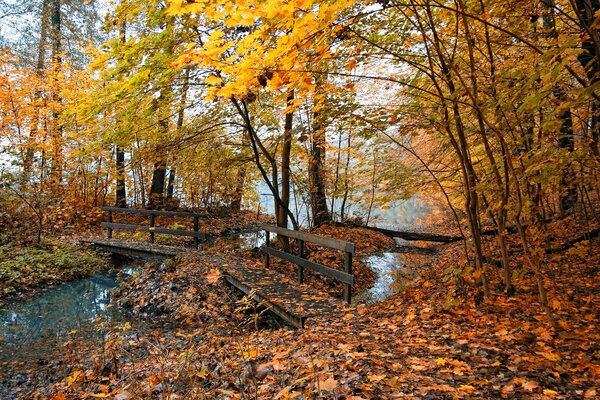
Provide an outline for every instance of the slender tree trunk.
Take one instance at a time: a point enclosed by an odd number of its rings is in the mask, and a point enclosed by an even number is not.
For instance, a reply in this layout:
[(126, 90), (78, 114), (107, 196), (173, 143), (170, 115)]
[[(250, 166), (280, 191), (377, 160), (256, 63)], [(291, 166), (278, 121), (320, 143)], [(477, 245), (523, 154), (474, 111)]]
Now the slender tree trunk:
[(344, 173), (344, 192), (342, 202), (340, 208), (340, 221), (344, 223), (345, 217), (345, 211), (350, 188), (349, 177), (349, 168), (351, 156), (350, 155), (351, 136), (348, 135), (346, 148), (347, 150), (347, 155)]
[[(275, 215), (277, 215), (278, 207), (283, 207), (296, 231), (299, 227), (298, 222), (294, 215), (282, 201), (279, 192), (277, 178), (278, 180), (277, 165), (276, 161), (263, 145), (255, 131), (247, 106), (244, 100), (239, 101), (235, 99), (231, 99), (232, 103), (243, 120), (253, 153), (255, 163), (274, 198), (275, 208)], [(261, 161), (261, 154), (266, 158), (270, 165), (272, 178), (269, 178), (268, 174)]]
[[(484, 295), (489, 298), (489, 290), (484, 270), (479, 210), (478, 194), (476, 188), (477, 177), (472, 161), (466, 136), (465, 128), (459, 106), (457, 102), (451, 102), (450, 111), (445, 103), (444, 110), (446, 121), (445, 128), (451, 143), (461, 164), (461, 169), (465, 191), (465, 204), (474, 252), (475, 268), (480, 274)], [(437, 69), (431, 64), (434, 57), (438, 59), (442, 76), (450, 94), (450, 98), (454, 98), (456, 94), (455, 77), (451, 70), (452, 60), (448, 60), (438, 35), (432, 12), (430, 7), (426, 7), (428, 22), (428, 27), (431, 31), (432, 37), (427, 37), (425, 27), (421, 25), (422, 34), (426, 41), (430, 40), (434, 48), (426, 47), (427, 53), (434, 52), (429, 58), (430, 68), (433, 72)], [(444, 92), (435, 78), (432, 78), (441, 100), (445, 98)], [(454, 127), (456, 133), (452, 132), (451, 123)]]
[(125, 179), (125, 154), (122, 147), (116, 145), (116, 175), (117, 173), (116, 182), (116, 207), (126, 208), (127, 206), (126, 192)]
[(61, 185), (63, 176), (63, 130), (60, 118), (59, 105), (61, 101), (59, 87), (59, 77), (62, 67), (62, 58), (61, 54), (62, 48), (61, 25), (61, 0), (52, 0), (51, 7), (52, 54), (54, 87), (52, 89), (52, 98), (54, 105), (54, 109), (52, 113), (53, 122), (52, 123), (52, 134), (51, 132), (52, 141), (51, 183), (56, 188)]
[[(231, 209), (235, 211), (240, 211), (243, 197), (243, 192), (245, 184), (247, 172), (246, 164), (241, 164), (238, 168), (236, 180), (236, 184), (233, 197), (231, 204)], [(242, 141), (241, 145), (242, 149), (242, 153), (243, 155), (247, 146), (249, 145), (247, 136), (245, 133), (242, 137)]]
[(167, 185), (167, 191), (166, 198), (169, 203), (173, 200), (174, 192), (174, 186), (176, 174), (176, 168), (172, 167), (169, 173), (169, 177)]
[[(127, 206), (126, 186), (125, 177), (125, 154), (123, 146), (117, 143), (116, 146), (116, 193), (115, 192), (116, 200), (116, 207), (126, 208)], [(121, 41), (124, 44), (126, 41), (126, 26), (125, 22), (123, 22), (120, 29)]]
[[(577, 56), (580, 63), (585, 70), (589, 82), (589, 86), (594, 86), (600, 79), (600, 34), (595, 23), (597, 14), (600, 10), (600, 0), (572, 0), (578, 18), (580, 27), (582, 31), (582, 42), (581, 46), (583, 51)], [(600, 103), (596, 98), (592, 98), (590, 123), (591, 133), (590, 150), (600, 162)]]
[[(284, 129), (284, 137), (281, 155), (281, 201), (289, 210), (290, 192), (290, 161), (292, 142), (293, 112), (290, 111), (285, 114)], [(277, 215), (277, 225), (286, 228), (288, 227), (288, 217), (283, 207), (280, 207)], [(294, 94), (293, 91), (289, 91), (286, 100), (287, 107), (291, 106), (294, 98)]]
[(324, 170), (326, 150), (325, 149), (326, 144), (325, 129), (322, 123), (322, 119), (317, 111), (313, 115), (311, 154), (309, 166), (311, 205), (313, 218), (313, 225), (318, 226), (331, 221), (331, 216), (328, 209), (325, 187)]
[[(279, 208), (277, 216), (277, 226), (279, 226), (288, 229), (288, 216), (286, 210), (290, 210), (290, 161), (292, 142), (293, 114), (292, 110), (285, 113), (284, 130), (284, 137), (281, 155), (281, 198), (282, 206)], [(281, 236), (279, 240), (284, 250), (289, 251), (290, 246), (288, 237)], [(286, 99), (286, 106), (291, 107), (294, 97), (293, 91), (288, 91)]]
[[(577, 189), (574, 184), (574, 172), (570, 162), (564, 169), (560, 180), (561, 192), (559, 196), (559, 208), (561, 216), (565, 216), (568, 211), (577, 203)], [(567, 107), (559, 116), (561, 123), (560, 131), (558, 141), (559, 147), (566, 150), (569, 155), (574, 151), (574, 136), (572, 114), (570, 107)], [(546, 7), (543, 17), (544, 27), (548, 30), (547, 35), (552, 38), (558, 38), (558, 33), (556, 29), (554, 10), (555, 5), (554, 0), (544, 0), (543, 2)], [(553, 94), (557, 100), (564, 104), (568, 104), (568, 99), (564, 90), (558, 87), (554, 87)], [(556, 43), (557, 47), (560, 44)]]
[(338, 193), (338, 188), (340, 173), (341, 154), (342, 134), (341, 129), (338, 135), (338, 148), (336, 161), (335, 176), (332, 189), (331, 200), (331, 211), (332, 219), (334, 219), (335, 211), (335, 200)]
[[(22, 185), (26, 185), (30, 180), (32, 171), (35, 149), (35, 143), (37, 138), (40, 115), (40, 111), (37, 105), (41, 97), (41, 90), (37, 90), (34, 95), (33, 102), (34, 107), (33, 114), (30, 126), (30, 131), (28, 143), (23, 162), (23, 166)], [(41, 80), (43, 76), (43, 71), (45, 67), (45, 62), (46, 48), (48, 40), (49, 14), (49, 0), (45, 0), (42, 5), (40, 38), (38, 44), (38, 50), (36, 68), (36, 75)]]
[(164, 207), (164, 195), (166, 172), (166, 164), (163, 160), (159, 160), (154, 164), (154, 168), (152, 178), (150, 193), (149, 207), (152, 209), (158, 209)]

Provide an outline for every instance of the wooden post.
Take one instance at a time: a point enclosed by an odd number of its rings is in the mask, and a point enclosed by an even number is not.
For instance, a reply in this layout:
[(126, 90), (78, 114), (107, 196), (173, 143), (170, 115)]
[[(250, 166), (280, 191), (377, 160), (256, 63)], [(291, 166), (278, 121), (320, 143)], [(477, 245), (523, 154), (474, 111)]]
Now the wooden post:
[(150, 242), (153, 243), (154, 243), (155, 239), (154, 229), (153, 229), (155, 226), (155, 216), (156, 215), (152, 214), (150, 216), (150, 230), (149, 228), (150, 234)]
[[(345, 272), (348, 274), (352, 275), (352, 253), (348, 252), (346, 252), (345, 257)], [(344, 285), (344, 301), (345, 301), (349, 304), (351, 304), (351, 296), (352, 298), (351, 285), (346, 283)]]
[(196, 216), (194, 218), (194, 234), (195, 232), (194, 241), (194, 246), (197, 250), (199, 246), (199, 239), (198, 235), (199, 227), (199, 218), (200, 217)]
[[(112, 215), (112, 211), (109, 210), (108, 213), (108, 223), (112, 223), (113, 222)], [(112, 229), (113, 228), (109, 227), (108, 228), (107, 238), (110, 239), (112, 238)]]
[[(304, 258), (305, 246), (305, 242), (304, 240), (300, 240), (298, 241), (299, 249), (299, 256), (300, 258)], [(298, 281), (303, 284), (304, 276), (304, 267), (300, 266), (298, 266)]]
[[(270, 246), (270, 232), (265, 230), (266, 236), (266, 240), (265, 244), (267, 248), (268, 247)], [(270, 267), (270, 257), (268, 253), (265, 253), (265, 267), (268, 268)]]

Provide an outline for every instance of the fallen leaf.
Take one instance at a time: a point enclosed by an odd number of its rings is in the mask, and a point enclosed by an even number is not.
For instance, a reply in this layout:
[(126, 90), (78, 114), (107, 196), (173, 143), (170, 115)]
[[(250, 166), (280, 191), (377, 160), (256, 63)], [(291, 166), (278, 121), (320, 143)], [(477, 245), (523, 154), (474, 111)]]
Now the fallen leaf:
[(338, 381), (331, 377), (326, 380), (322, 382), (321, 382), (319, 386), (321, 390), (330, 391), (332, 391), (338, 387)]
[(539, 385), (537, 382), (533, 381), (528, 381), (524, 383), (523, 382), (522, 386), (524, 389), (531, 392), (539, 387)]

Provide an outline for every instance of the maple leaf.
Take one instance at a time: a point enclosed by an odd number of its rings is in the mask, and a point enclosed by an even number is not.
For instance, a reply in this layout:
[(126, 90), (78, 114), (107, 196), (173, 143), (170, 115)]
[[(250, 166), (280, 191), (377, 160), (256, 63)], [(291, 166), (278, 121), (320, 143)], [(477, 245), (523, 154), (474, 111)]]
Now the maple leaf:
[(331, 391), (335, 390), (338, 386), (338, 381), (336, 380), (332, 377), (331, 377), (326, 380), (322, 382), (320, 382), (319, 386), (321, 390), (330, 391)]
[(530, 392), (536, 390), (538, 387), (539, 389), (539, 384), (537, 382), (533, 381), (528, 381), (524, 383), (523, 382), (522, 386), (525, 390), (530, 391)]
[(472, 392), (476, 391), (476, 388), (471, 385), (461, 385), (460, 387), (459, 385), (459, 390), (460, 390), (472, 393)]
[(387, 377), (384, 375), (378, 375), (372, 374), (374, 375), (367, 375), (367, 377), (370, 381), (375, 382), (379, 382), (385, 379)]
[(209, 274), (207, 275), (206, 276), (206, 281), (210, 284), (214, 284), (217, 282), (218, 282), (222, 275), (220, 271), (216, 269), (211, 269)]

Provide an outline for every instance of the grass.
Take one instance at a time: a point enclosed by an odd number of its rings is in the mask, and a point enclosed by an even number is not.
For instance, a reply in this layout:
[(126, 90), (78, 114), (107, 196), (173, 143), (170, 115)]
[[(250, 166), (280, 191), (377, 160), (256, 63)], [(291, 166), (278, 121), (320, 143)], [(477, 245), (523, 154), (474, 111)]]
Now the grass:
[(39, 247), (25, 247), (8, 244), (0, 247), (0, 299), (17, 294), (29, 292), (37, 288), (54, 285), (97, 273), (108, 266), (107, 261), (95, 253), (81, 249), (74, 245), (51, 241), (44, 243)]

